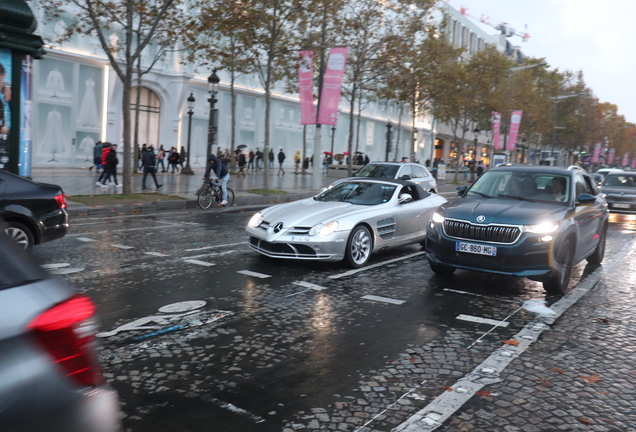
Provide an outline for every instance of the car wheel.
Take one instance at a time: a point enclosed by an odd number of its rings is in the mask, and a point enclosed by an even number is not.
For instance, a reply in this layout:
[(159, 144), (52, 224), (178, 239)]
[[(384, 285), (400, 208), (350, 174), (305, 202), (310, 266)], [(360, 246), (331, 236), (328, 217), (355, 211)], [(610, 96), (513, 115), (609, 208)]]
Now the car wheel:
[(604, 257), (606, 242), (607, 230), (607, 226), (605, 226), (600, 234), (599, 242), (595, 250), (592, 255), (587, 258), (588, 263), (595, 265), (599, 265), (602, 261)]
[(356, 226), (352, 232), (347, 243), (347, 248), (345, 254), (345, 258), (349, 265), (354, 268), (358, 268), (364, 266), (368, 261), (370, 257), (372, 249), (372, 238), (368, 229), (363, 226)]
[(550, 279), (543, 283), (544, 288), (548, 293), (561, 295), (565, 293), (569, 284), (572, 269), (573, 253), (573, 247), (571, 242), (568, 238), (564, 243), (560, 249), (556, 261), (556, 267), (553, 271)]
[(34, 238), (32, 233), (30, 229), (23, 224), (18, 222), (8, 222), (7, 225), (8, 225), (5, 229), (5, 233), (11, 238), (20, 246), (25, 250), (29, 250), (33, 247), (34, 243)]
[(454, 267), (441, 264), (435, 263), (429, 260), (429, 264), (432, 271), (437, 274), (443, 276), (449, 276), (453, 274), (455, 272), (456, 268)]

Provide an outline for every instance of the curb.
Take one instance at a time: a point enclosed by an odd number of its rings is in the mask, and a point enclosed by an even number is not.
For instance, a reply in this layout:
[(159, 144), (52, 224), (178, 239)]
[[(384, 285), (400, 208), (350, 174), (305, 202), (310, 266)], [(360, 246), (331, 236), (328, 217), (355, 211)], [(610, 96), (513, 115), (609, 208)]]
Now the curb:
[[(77, 206), (67, 207), (67, 212), (70, 217), (100, 216), (158, 212), (156, 211), (199, 209), (196, 199), (188, 199), (187, 200), (159, 201), (150, 203), (136, 204), (92, 206), (81, 205)], [(235, 198), (235, 205), (230, 208), (223, 208), (220, 212), (229, 213), (261, 208), (276, 204), (294, 201), (310, 197), (316, 195), (313, 193), (293, 193), (289, 194), (241, 196), (240, 195)], [(211, 210), (220, 208), (215, 206), (210, 209)]]

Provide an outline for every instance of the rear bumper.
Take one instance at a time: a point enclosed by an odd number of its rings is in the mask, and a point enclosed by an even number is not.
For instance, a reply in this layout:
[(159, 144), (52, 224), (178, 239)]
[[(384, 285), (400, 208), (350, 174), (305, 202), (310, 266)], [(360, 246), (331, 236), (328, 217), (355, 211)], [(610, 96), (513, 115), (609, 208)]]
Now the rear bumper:
[(68, 232), (70, 226), (68, 213), (67, 213), (66, 209), (58, 209), (58, 210), (44, 214), (40, 219), (42, 225), (41, 233), (41, 237), (38, 243), (43, 243), (64, 237)]

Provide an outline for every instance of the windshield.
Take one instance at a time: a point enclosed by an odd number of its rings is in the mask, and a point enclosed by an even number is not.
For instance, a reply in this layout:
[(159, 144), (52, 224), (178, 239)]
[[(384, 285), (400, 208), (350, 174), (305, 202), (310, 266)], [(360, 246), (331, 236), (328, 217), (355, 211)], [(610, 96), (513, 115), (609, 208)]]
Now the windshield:
[(397, 186), (385, 184), (366, 182), (343, 182), (313, 198), (318, 201), (329, 202), (346, 202), (358, 205), (376, 205), (388, 202), (392, 197)]
[(400, 167), (401, 166), (395, 165), (368, 164), (356, 172), (354, 176), (357, 177), (385, 178), (389, 178), (391, 179), (395, 178), (397, 172)]
[(611, 174), (606, 177), (602, 186), (619, 187), (627, 187), (636, 188), (636, 175), (628, 174)]
[(467, 197), (497, 197), (522, 200), (545, 202), (568, 202), (570, 193), (570, 177), (557, 174), (514, 171), (488, 171), (479, 178), (468, 192)]

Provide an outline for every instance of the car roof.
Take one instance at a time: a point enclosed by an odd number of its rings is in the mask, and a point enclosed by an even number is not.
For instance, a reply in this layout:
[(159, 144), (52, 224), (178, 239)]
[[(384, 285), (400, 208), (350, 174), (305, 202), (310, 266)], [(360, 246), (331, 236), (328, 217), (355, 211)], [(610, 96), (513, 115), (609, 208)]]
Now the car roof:
[(507, 171), (530, 172), (550, 174), (560, 174), (569, 176), (578, 173), (587, 174), (587, 172), (583, 170), (569, 170), (564, 167), (560, 167), (540, 165), (510, 165), (506, 166), (498, 166), (488, 171)]
[(626, 172), (622, 169), (616, 168), (602, 168), (598, 170), (597, 169), (596, 173), (606, 172), (610, 173), (615, 172), (615, 173), (622, 172)]
[(366, 182), (387, 183), (405, 186), (412, 185), (419, 186), (415, 183), (410, 181), (398, 179), (379, 178), (367, 177), (352, 177), (343, 179), (343, 182)]
[(617, 171), (613, 172), (609, 172), (607, 177), (611, 176), (628, 175), (636, 175), (636, 172), (634, 171)]
[(420, 166), (424, 166), (420, 164), (415, 162), (406, 161), (408, 162), (394, 162), (376, 161), (372, 161), (367, 164), (369, 165), (381, 165), (379, 164), (386, 165), (395, 165), (399, 166), (407, 164), (411, 164)]

